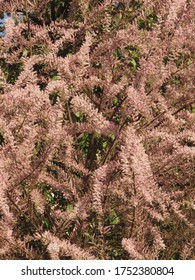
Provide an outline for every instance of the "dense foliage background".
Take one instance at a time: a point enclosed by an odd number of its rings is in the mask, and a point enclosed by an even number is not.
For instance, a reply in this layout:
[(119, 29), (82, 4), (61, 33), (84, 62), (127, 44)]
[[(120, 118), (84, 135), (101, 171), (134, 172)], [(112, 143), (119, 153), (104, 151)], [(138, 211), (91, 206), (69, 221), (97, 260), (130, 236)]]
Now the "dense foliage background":
[(195, 69), (194, 64), (195, 4), (194, 0), (136, 1), (81, 0), (63, 1), (36, 0), (12, 1), (0, 0), (0, 15), (3, 20), (5, 13), (9, 16), (1, 26), (0, 46), (0, 259), (194, 259), (194, 183), (195, 179), (194, 142), (194, 79)]

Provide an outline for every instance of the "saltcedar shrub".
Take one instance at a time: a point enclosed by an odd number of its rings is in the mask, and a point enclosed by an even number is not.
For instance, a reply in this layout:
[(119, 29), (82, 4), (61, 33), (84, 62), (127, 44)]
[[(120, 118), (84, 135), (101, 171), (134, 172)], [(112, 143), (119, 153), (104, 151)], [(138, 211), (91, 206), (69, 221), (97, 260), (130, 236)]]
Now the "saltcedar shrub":
[(193, 237), (194, 195), (193, 191), (194, 173), (194, 71), (194, 21), (195, 1), (153, 1), (149, 0), (137, 1), (91, 1), (83, 0), (67, 1), (67, 5), (63, 6), (64, 1), (27, 1), (1, 1), (0, 13), (7, 13), (8, 17), (4, 23), (4, 29), (0, 39), (0, 221), (0, 258), (6, 259), (193, 259)]

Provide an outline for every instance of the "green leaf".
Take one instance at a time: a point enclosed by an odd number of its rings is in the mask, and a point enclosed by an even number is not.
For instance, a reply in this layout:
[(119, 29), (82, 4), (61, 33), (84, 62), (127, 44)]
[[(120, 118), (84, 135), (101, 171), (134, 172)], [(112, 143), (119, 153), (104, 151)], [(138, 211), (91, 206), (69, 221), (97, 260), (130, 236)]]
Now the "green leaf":
[(49, 191), (45, 191), (45, 196), (47, 201), (51, 203), (55, 202), (54, 201), (54, 194)]
[(119, 224), (120, 220), (116, 213), (114, 209), (113, 208), (110, 212), (108, 219), (110, 224), (111, 225), (115, 225)]
[(69, 212), (71, 212), (74, 208), (73, 204), (69, 204), (66, 206), (66, 210)]
[(49, 229), (49, 224), (47, 220), (44, 220), (43, 222), (43, 226), (44, 225), (46, 229)]
[(107, 141), (106, 141), (102, 143), (102, 148), (106, 148), (107, 146)]
[(58, 76), (56, 75), (55, 75), (50, 79), (54, 80), (58, 80)]
[(115, 139), (115, 135), (113, 134), (111, 135), (110, 136), (111, 140), (114, 141)]
[(41, 140), (38, 140), (38, 142), (36, 144), (33, 152), (35, 156), (38, 155), (39, 152), (42, 146)]
[(135, 60), (136, 59), (131, 59), (130, 61), (133, 67), (136, 68), (137, 64)]
[(119, 99), (117, 98), (115, 98), (113, 102), (113, 105), (118, 105), (119, 103)]
[(114, 54), (117, 59), (121, 60), (123, 57), (124, 59), (124, 57), (121, 50), (118, 48), (117, 48)]
[(76, 117), (80, 118), (81, 116), (81, 112), (77, 112), (75, 113)]
[(29, 54), (29, 50), (24, 49), (22, 53), (24, 55), (22, 56), (27, 56)]

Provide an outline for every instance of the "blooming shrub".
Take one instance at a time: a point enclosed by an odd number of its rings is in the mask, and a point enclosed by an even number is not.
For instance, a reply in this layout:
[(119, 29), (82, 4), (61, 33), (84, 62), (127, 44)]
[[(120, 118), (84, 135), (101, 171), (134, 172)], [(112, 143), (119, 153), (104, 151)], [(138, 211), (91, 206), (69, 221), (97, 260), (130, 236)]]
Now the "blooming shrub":
[(193, 241), (194, 195), (193, 184), (195, 180), (194, 143), (194, 64), (195, 2), (191, 0), (171, 1), (126, 1), (94, 1), (88, 0), (58, 1), (39, 0), (9, 1), (1, 1), (0, 12), (10, 15), (4, 22), (5, 28), (0, 39), (0, 259), (193, 259)]

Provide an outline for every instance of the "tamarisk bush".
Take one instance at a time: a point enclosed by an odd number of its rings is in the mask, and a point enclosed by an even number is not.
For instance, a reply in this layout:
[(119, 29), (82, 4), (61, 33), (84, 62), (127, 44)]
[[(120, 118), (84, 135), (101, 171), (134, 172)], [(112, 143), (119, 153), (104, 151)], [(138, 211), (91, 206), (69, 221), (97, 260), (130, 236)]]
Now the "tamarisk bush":
[(57, 1), (42, 0), (6, 1), (0, 0), (0, 14), (7, 13), (0, 39), (0, 259), (189, 259), (193, 258), (194, 188), (195, 175), (194, 148), (194, 85), (195, 69), (194, 64), (195, 4), (194, 0), (136, 1), (93, 1), (89, 0)]

